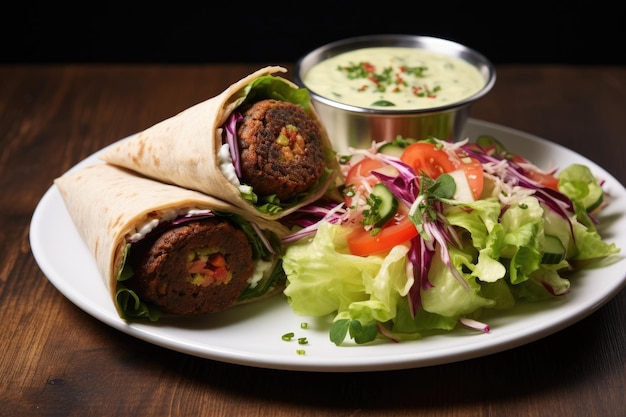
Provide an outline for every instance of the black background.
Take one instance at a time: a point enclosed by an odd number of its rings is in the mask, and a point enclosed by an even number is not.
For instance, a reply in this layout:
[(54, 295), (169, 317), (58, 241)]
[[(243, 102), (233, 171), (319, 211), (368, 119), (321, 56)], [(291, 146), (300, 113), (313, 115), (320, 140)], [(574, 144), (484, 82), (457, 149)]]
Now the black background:
[(1, 17), (0, 37), (3, 46), (0, 63), (105, 62), (203, 63), (210, 62), (255, 62), (272, 63), (295, 62), (301, 55), (325, 43), (348, 37), (380, 33), (400, 33), (437, 36), (460, 42), (485, 54), (496, 64), (519, 63), (546, 63), (580, 65), (626, 65), (625, 29), (626, 22), (619, 8), (604, 2), (560, 2), (514, 3), (503, 1), (494, 4), (470, 2), (380, 2), (373, 4), (346, 1), (290, 2), (243, 2), (206, 0), (202, 2), (140, 3), (86, 2), (69, 5), (54, 2), (5, 5)]

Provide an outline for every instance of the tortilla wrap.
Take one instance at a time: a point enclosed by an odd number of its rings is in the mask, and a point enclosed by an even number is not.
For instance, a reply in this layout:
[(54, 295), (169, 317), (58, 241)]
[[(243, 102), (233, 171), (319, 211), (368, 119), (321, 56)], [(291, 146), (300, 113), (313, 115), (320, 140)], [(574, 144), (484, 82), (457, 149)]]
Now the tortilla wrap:
[[(163, 313), (161, 308), (155, 308), (148, 303), (132, 306), (134, 302), (142, 301), (124, 287), (126, 281), (119, 281), (128, 278), (124, 265), (137, 243), (129, 244), (156, 233), (155, 224), (146, 226), (151, 218), (172, 219), (189, 212), (206, 214), (206, 210), (226, 216), (244, 220), (242, 224), (254, 224), (248, 228), (253, 233), (262, 230), (266, 243), (271, 242), (273, 250), (266, 250), (268, 245), (258, 244), (262, 239), (255, 242), (265, 250), (262, 260), (260, 254), (254, 261), (255, 267), (262, 265), (266, 267), (259, 282), (254, 282), (245, 289), (248, 302), (264, 298), (282, 291), (284, 284), (280, 279), (270, 285), (267, 281), (274, 271), (284, 275), (280, 266), (281, 244), (279, 239), (290, 231), (278, 222), (255, 217), (251, 221), (249, 213), (242, 209), (202, 193), (163, 183), (140, 176), (130, 170), (104, 163), (97, 164), (71, 171), (54, 180), (77, 230), (94, 257), (97, 267), (109, 290), (119, 315), (123, 318), (147, 317), (154, 321)], [(244, 297), (242, 293), (233, 305), (244, 303)], [(172, 223), (162, 222), (158, 228)], [(175, 279), (189, 279), (183, 276)]]
[[(230, 86), (219, 95), (197, 104), (132, 136), (109, 147), (100, 157), (108, 163), (119, 165), (160, 181), (199, 191), (216, 197), (264, 218), (275, 219), (285, 215), (320, 198), (335, 181), (339, 172), (338, 162), (327, 133), (310, 101), (308, 91), (281, 77), (271, 74), (286, 71), (284, 67), (268, 66), (253, 73)], [(287, 202), (280, 202), (279, 207), (273, 206), (268, 209), (261, 201), (253, 203), (242, 195), (242, 188), (232, 182), (239, 182), (234, 172), (225, 175), (220, 166), (223, 161), (220, 151), (223, 145), (223, 127), (231, 115), (247, 99), (252, 102), (267, 98), (293, 102), (297, 97), (298, 103), (318, 126), (326, 165), (323, 176), (298, 199)]]

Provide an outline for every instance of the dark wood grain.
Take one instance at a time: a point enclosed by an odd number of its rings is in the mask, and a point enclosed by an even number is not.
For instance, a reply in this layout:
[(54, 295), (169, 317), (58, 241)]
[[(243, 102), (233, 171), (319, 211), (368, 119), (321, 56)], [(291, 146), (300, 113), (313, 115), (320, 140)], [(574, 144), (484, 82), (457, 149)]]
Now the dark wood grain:
[[(626, 412), (623, 395), (626, 390), (626, 296), (623, 292), (583, 320), (555, 334), (527, 345), (481, 358), (438, 366), (398, 371), (354, 373), (319, 373), (282, 371), (227, 364), (178, 353), (139, 340), (111, 328), (81, 311), (52, 286), (38, 267), (30, 251), (28, 235), (32, 212), (54, 178), (87, 156), (113, 142), (157, 122), (215, 94), (262, 65), (246, 64), (219, 64), (190, 66), (108, 65), (0, 66), (0, 254), (0, 380), (1, 416), (149, 415), (290, 416), (490, 416), (623, 416)], [(626, 180), (626, 67), (519, 66), (499, 66), (495, 89), (473, 108), (470, 116), (511, 127), (557, 142), (592, 159), (625, 184)]]

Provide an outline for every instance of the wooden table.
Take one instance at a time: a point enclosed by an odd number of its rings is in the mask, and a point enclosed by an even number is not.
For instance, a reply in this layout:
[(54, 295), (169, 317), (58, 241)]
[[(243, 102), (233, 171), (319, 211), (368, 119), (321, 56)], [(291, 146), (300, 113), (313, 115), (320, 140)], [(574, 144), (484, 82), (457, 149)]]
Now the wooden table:
[[(0, 240), (2, 259), (0, 266), (0, 415), (56, 416), (109, 415), (332, 416), (388, 415), (393, 416), (626, 416), (626, 325), (626, 294), (622, 292), (587, 318), (557, 333), (521, 347), (484, 357), (454, 363), (406, 370), (355, 373), (297, 372), (234, 365), (191, 356), (155, 346), (109, 327), (77, 307), (52, 286), (34, 260), (29, 247), (29, 227), (34, 208), (55, 177), (104, 146), (155, 123), (213, 95), (264, 64), (227, 64), (202, 66), (114, 65), (0, 66), (0, 192)], [(493, 91), (472, 108), (471, 117), (518, 129), (552, 140), (590, 158), (626, 184), (626, 67), (576, 67), (512, 65), (497, 67), (498, 78)]]

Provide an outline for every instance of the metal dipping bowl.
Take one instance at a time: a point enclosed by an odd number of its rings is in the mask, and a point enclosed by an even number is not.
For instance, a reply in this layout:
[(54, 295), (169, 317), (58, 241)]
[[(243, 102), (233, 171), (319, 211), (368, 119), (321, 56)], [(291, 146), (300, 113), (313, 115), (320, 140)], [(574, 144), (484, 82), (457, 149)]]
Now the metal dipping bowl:
[[(311, 51), (297, 61), (294, 70), (294, 82), (300, 86), (309, 89), (314, 106), (327, 130), (334, 147), (341, 154), (348, 153), (349, 147), (360, 148), (369, 148), (373, 141), (394, 140), (399, 134), (406, 138), (423, 139), (432, 136), (441, 139), (456, 141), (463, 138), (459, 137), (467, 120), (471, 105), (490, 91), (496, 80), (495, 68), (491, 62), (480, 53), (461, 44), (440, 38), (424, 36), (388, 34), (390, 35), (372, 35), (349, 38), (329, 43)], [(303, 82), (305, 75), (315, 64), (332, 57), (352, 50), (371, 47), (411, 47), (424, 49), (462, 59), (477, 68), (484, 78), (484, 86), (476, 93), (462, 100), (443, 106), (412, 110), (403, 110), (387, 108), (374, 109), (345, 104), (318, 94)]]

